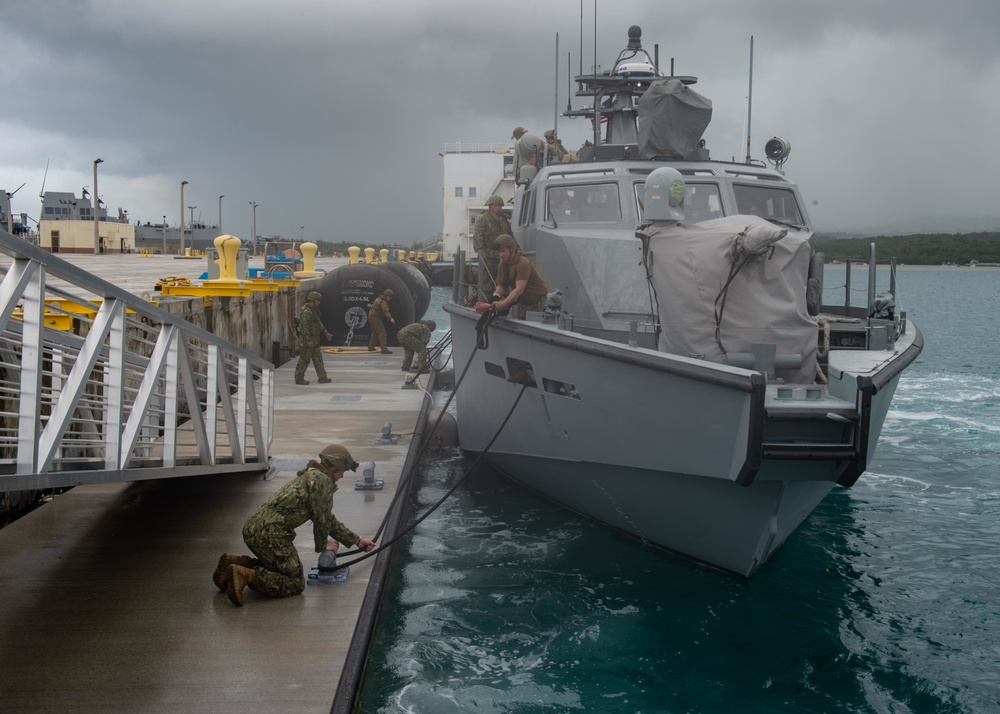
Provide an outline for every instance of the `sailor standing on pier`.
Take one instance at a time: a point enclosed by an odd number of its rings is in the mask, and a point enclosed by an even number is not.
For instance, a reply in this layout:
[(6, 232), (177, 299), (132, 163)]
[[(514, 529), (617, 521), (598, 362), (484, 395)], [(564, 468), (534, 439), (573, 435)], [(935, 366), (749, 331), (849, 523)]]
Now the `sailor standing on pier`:
[(387, 333), (383, 318), (394, 325), (395, 321), (390, 312), (389, 304), (394, 294), (391, 289), (386, 289), (379, 297), (375, 299), (370, 307), (368, 316), (371, 327), (371, 334), (368, 345), (368, 351), (376, 351), (376, 342), (381, 345), (381, 354), (392, 354), (387, 345)]
[(294, 372), (295, 384), (300, 385), (310, 384), (305, 378), (305, 372), (310, 362), (314, 365), (319, 383), (328, 383), (332, 381), (327, 375), (320, 346), (320, 338), (322, 334), (328, 341), (333, 335), (325, 328), (321, 321), (319, 308), (322, 300), (322, 294), (316, 291), (312, 291), (307, 294), (306, 300), (300, 314), (299, 336), (300, 344), (300, 355)]

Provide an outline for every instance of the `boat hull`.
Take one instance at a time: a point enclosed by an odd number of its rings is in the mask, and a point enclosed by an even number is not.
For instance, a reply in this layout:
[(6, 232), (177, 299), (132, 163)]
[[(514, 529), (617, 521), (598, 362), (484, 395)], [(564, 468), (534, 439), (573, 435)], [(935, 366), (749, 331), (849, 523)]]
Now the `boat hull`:
[[(864, 438), (852, 437), (853, 456), (846, 457), (844, 418), (828, 419), (826, 413), (853, 410), (866, 378), (837, 369), (837, 395), (827, 395), (818, 403), (776, 403), (759, 373), (563, 332), (553, 327), (502, 319), (491, 325), (485, 349), (477, 349), (477, 314), (450, 304), (456, 368), (464, 371), (457, 395), (459, 441), (465, 451), (486, 452), (485, 460), (513, 480), (566, 507), (654, 545), (747, 577), (766, 561), (845, 475), (855, 480), (871, 456), (901, 368), (865, 403)], [(526, 367), (534, 384), (523, 385)]]

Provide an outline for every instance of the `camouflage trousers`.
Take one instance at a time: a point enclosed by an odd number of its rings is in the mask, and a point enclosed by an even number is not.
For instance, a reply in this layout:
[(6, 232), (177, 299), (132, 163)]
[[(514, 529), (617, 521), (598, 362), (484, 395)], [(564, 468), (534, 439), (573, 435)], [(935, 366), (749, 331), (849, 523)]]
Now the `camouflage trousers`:
[(522, 301), (514, 306), (514, 313), (518, 320), (525, 320), (527, 312), (540, 312), (544, 311), (547, 300), (547, 295), (530, 302), (526, 302)]
[(303, 568), (296, 549), (292, 543), (272, 547), (246, 544), (259, 560), (259, 564), (255, 569), (256, 577), (249, 587), (257, 593), (271, 597), (286, 597), (302, 593), (306, 587)]
[(307, 368), (311, 362), (315, 368), (318, 379), (323, 379), (327, 378), (322, 351), (319, 346), (309, 347), (302, 346), (300, 349), (300, 355), (295, 369), (294, 376), (296, 380), (303, 380)]
[(387, 348), (387, 334), (384, 322), (381, 317), (369, 317), (372, 332), (368, 344), (368, 348), (371, 349), (375, 347), (377, 342), (383, 349)]
[(427, 353), (427, 349), (425, 344), (419, 340), (409, 339), (405, 332), (399, 338), (400, 345), (404, 348), (404, 355), (401, 369), (405, 371), (410, 369), (415, 355), (419, 356), (418, 365), (418, 372), (423, 372), (426, 366)]

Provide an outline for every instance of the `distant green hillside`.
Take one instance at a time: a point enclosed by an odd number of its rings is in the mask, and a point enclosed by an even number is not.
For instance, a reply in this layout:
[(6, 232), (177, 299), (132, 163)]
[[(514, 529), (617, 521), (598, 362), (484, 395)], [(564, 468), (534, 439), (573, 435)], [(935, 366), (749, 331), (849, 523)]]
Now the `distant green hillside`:
[(895, 257), (899, 263), (914, 265), (938, 265), (949, 262), (961, 265), (972, 261), (1000, 263), (1000, 232), (949, 235), (951, 234), (921, 234), (898, 236), (879, 236), (868, 238), (837, 239), (825, 234), (815, 234), (811, 241), (814, 250), (825, 254), (826, 261), (838, 260), (843, 261), (849, 256), (855, 260), (866, 261), (870, 251), (869, 246), (873, 241), (876, 245), (877, 255), (880, 261)]

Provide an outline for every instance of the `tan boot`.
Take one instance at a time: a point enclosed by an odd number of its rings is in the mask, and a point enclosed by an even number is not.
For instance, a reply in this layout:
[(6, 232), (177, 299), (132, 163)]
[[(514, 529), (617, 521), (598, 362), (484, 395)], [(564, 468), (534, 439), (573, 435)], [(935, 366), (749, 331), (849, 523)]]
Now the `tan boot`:
[(227, 596), (234, 605), (241, 607), (244, 603), (243, 591), (245, 587), (254, 582), (257, 573), (254, 569), (234, 564), (229, 567), (229, 579), (227, 583)]
[(220, 557), (212, 577), (213, 582), (221, 592), (227, 591), (227, 584), (229, 577), (229, 566), (233, 564), (251, 568), (257, 566), (257, 560), (253, 557), (224, 553)]

